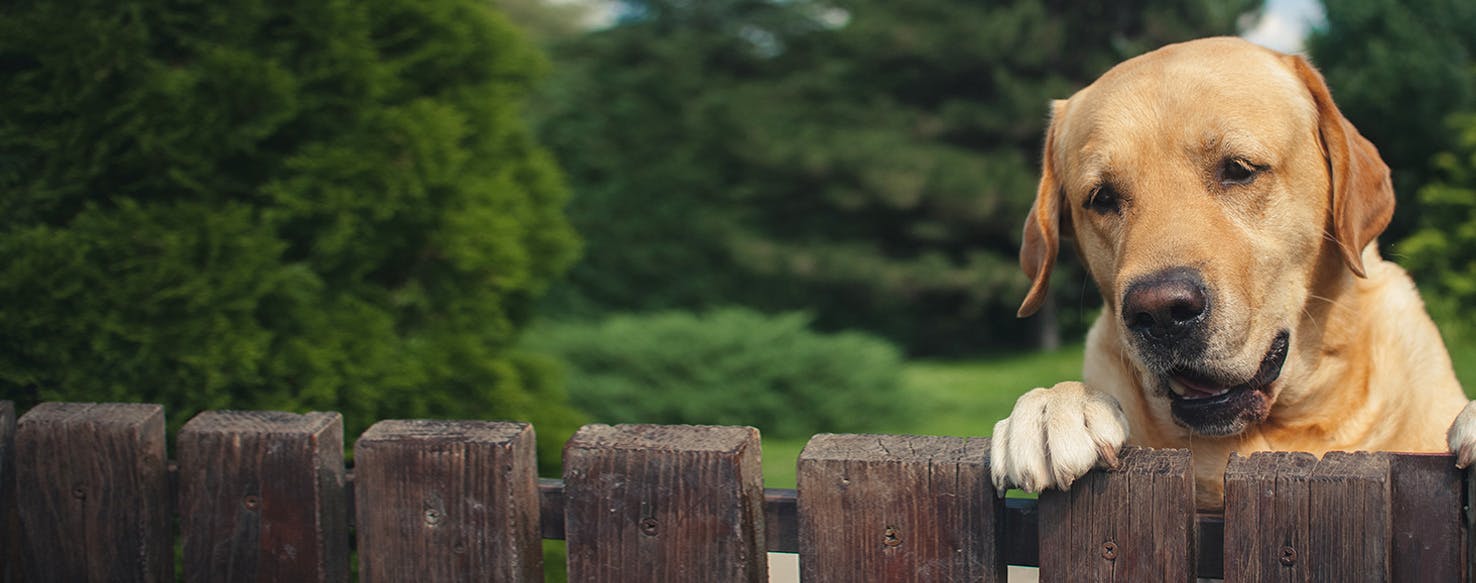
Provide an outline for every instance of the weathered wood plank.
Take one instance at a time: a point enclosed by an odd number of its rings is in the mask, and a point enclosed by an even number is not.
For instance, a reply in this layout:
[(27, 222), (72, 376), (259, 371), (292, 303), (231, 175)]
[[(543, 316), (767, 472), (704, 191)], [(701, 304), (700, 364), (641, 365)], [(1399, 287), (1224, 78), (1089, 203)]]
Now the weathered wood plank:
[(1306, 581), (1310, 579), (1306, 557), (1308, 552), (1310, 503), (1308, 483), (1311, 472), (1318, 462), (1316, 457), (1308, 453), (1268, 452), (1254, 454), (1247, 458), (1232, 453), (1225, 477), (1226, 514), (1225, 519), (1224, 558), (1226, 581)]
[(1275, 580), (1344, 582), (1393, 580), (1390, 544), (1392, 539), (1390, 455), (1382, 453), (1329, 452), (1320, 460), (1306, 453), (1264, 452), (1245, 458), (1232, 454), (1226, 474), (1226, 581), (1254, 581)]
[(1390, 454), (1389, 474), (1391, 479), (1392, 512), (1392, 581), (1457, 582), (1462, 580), (1463, 567), (1462, 506), (1462, 472), (1456, 468), (1454, 456), (1449, 454)]
[(1391, 538), (1389, 459), (1387, 455), (1367, 452), (1328, 452), (1311, 473), (1309, 486), (1311, 533), (1309, 544), (1311, 559), (1316, 562), (1312, 572), (1312, 580), (1341, 583), (1393, 581), (1389, 550)]
[(201, 413), (183, 427), (178, 436), (180, 509), (185, 581), (340, 582), (348, 579), (348, 530), (344, 481), (342, 421), (338, 413), (299, 414), (252, 411), (217, 411)]
[(1003, 525), (1003, 503), (989, 482), (988, 439), (887, 435), (845, 435), (821, 434), (811, 439), (798, 459), (799, 539), (801, 575), (806, 582), (899, 581), (1005, 581), (1005, 567), (999, 543)]
[(573, 582), (738, 581), (758, 582), (767, 580), (763, 495), (758, 431), (744, 427), (624, 425), (619, 426), (591, 425), (583, 427), (565, 446), (564, 459), (569, 578)]
[(367, 583), (410, 581), (425, 582), (500, 581), (518, 582), (543, 580), (534, 431), (529, 424), (504, 422), (403, 420), (378, 422), (357, 440), (355, 474), (358, 550), (361, 580)]
[(28, 578), (40, 582), (172, 582), (171, 512), (167, 497), (164, 414), (159, 405), (121, 404), (45, 403), (32, 408), (18, 421), (16, 439), (17, 494)]
[(10, 401), (0, 401), (0, 582), (15, 583), (24, 580), (21, 571), (21, 555), (18, 543), (18, 518), (15, 505), (14, 444), (16, 424), (14, 403)]
[(1112, 581), (1116, 582), (1193, 581), (1196, 575), (1196, 548), (1194, 487), (1188, 450), (1153, 450), (1127, 447), (1120, 455), (1121, 465), (1115, 470), (1093, 471), (1074, 483), (1069, 491), (1047, 491), (1041, 495), (1039, 530), (1040, 581), (1048, 582)]

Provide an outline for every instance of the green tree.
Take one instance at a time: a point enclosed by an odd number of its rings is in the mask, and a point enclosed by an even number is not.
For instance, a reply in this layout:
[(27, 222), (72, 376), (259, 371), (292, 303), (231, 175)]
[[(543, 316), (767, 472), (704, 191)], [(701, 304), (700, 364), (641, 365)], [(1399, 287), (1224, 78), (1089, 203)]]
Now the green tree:
[[(573, 286), (555, 302), (557, 311), (574, 314), (627, 309), (693, 308), (736, 303), (770, 309), (809, 308), (826, 329), (857, 327), (881, 333), (925, 354), (1019, 343), (1039, 321), (1018, 322), (1013, 315), (1026, 286), (1016, 264), (1020, 225), (1033, 193), (1048, 101), (1064, 97), (1125, 58), (1166, 43), (1234, 31), (1235, 23), (1255, 2), (1189, 2), (1067, 3), (1036, 0), (984, 3), (957, 0), (794, 2), (656, 0), (630, 3), (624, 25), (576, 39), (555, 54), (561, 68), (540, 111), (542, 134), (568, 170), (575, 193), (570, 216), (589, 243), (587, 260), (572, 271)], [(1058, 298), (1075, 307), (1086, 295), (1068, 270)], [(1083, 310), (1071, 310), (1068, 319), (1083, 320)]]
[[(1391, 169), (1400, 208), (1383, 240), (1396, 243), (1418, 226), (1425, 211), (1419, 191), (1438, 171), (1430, 165), (1436, 154), (1454, 149), (1457, 135), (1446, 122), (1451, 112), (1476, 110), (1476, 4), (1465, 0), (1429, 0), (1415, 4), (1391, 0), (1324, 0), (1327, 23), (1308, 38), (1309, 53), (1325, 76), (1342, 112), (1376, 145)], [(1393, 250), (1396, 256), (1406, 253), (1401, 243)]]
[(200, 409), (229, 407), (338, 410), (345, 414), (350, 435), (380, 417), (505, 417), (535, 420), (544, 442), (554, 445), (576, 422), (550, 362), (513, 349), (540, 293), (573, 259), (578, 245), (562, 211), (566, 194), (560, 174), (522, 121), (521, 103), (546, 63), (486, 2), (463, 0), (178, 3), (150, 0), (112, 2), (16, 0), (0, 8), (0, 258), (0, 392), (25, 403), (45, 399), (164, 402), (176, 426)]
[(1476, 113), (1454, 116), (1449, 127), (1456, 143), (1453, 150), (1435, 156), (1436, 179), (1422, 187), (1418, 194), (1418, 202), (1423, 208), (1419, 229), (1401, 244), (1405, 266), (1421, 281), (1421, 290), (1447, 336), (1454, 344), (1476, 344)]

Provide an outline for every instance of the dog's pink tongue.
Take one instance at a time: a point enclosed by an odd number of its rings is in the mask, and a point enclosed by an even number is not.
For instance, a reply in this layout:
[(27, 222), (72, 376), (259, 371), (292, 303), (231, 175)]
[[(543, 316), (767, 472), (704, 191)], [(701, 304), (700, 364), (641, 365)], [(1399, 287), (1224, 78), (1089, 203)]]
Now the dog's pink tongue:
[(1212, 397), (1224, 393), (1227, 389), (1223, 387), (1216, 386), (1200, 381), (1192, 380), (1183, 376), (1176, 376), (1175, 379), (1185, 390), (1184, 398), (1191, 399), (1196, 399)]

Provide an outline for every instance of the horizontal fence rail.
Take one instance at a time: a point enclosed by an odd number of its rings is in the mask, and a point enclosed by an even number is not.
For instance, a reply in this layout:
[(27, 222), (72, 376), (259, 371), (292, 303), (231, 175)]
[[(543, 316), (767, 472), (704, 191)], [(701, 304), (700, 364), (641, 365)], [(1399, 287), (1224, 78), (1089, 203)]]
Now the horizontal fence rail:
[(184, 581), (348, 581), (355, 550), (360, 581), (542, 581), (542, 539), (566, 540), (570, 581), (765, 581), (767, 552), (798, 553), (803, 581), (1005, 581), (1005, 565), (1039, 566), (1040, 581), (1194, 581), (1197, 576), (1239, 581), (1468, 581), (1470, 540), (1465, 491), (1469, 482), (1449, 455), (1333, 452), (1322, 457), (1284, 452), (1232, 455), (1226, 475), (1224, 515), (1196, 513), (1191, 460), (1186, 450), (1126, 449), (1116, 470), (1091, 472), (1066, 492), (1050, 491), (1035, 499), (1000, 498), (989, 483), (989, 439), (884, 435), (816, 435), (798, 458), (797, 489), (763, 489), (758, 431), (741, 427), (628, 425), (583, 427), (565, 446), (563, 480), (537, 478), (533, 426), (509, 422), (404, 420), (379, 422), (356, 439), (354, 468), (345, 467), (342, 421), (337, 413), (205, 412), (190, 420), (176, 437), (176, 462), (166, 459), (163, 409), (155, 405), (44, 403), (17, 419), (13, 404), (0, 401), (0, 581), (173, 581), (177, 539)]

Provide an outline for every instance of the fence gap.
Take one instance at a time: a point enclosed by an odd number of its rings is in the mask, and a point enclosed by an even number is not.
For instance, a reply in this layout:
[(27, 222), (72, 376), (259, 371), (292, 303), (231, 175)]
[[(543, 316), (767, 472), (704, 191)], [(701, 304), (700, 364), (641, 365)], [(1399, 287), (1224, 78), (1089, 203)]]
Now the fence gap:
[(799, 548), (802, 577), (806, 582), (895, 581), (965, 581), (1004, 582), (1006, 572), (1000, 545), (1003, 523), (1003, 500), (996, 495), (988, 477), (989, 440), (980, 438), (820, 434), (811, 439), (798, 459)]
[(1040, 580), (1044, 582), (1102, 582), (1195, 581), (1196, 569), (1195, 502), (1191, 460), (1188, 450), (1158, 450), (1130, 447), (1121, 451), (1118, 469), (1090, 472), (1065, 491), (1053, 490), (1042, 493), (1039, 500), (1039, 534)]
[(177, 439), (180, 496), (179, 501), (185, 581), (271, 581), (342, 582), (348, 579), (348, 539), (342, 424), (339, 413), (299, 414), (251, 411), (201, 412), (181, 429)]
[(166, 478), (165, 427), (163, 409), (157, 405), (123, 404), (45, 403), (35, 406), (17, 422), (16, 457), (17, 496), (28, 579), (39, 581), (108, 581), (161, 583), (173, 580), (171, 517)]
[(758, 431), (745, 427), (627, 425), (589, 425), (580, 429), (564, 447), (565, 531), (568, 546), (570, 582), (633, 582), (706, 580), (759, 582), (767, 580), (763, 495)]
[(18, 543), (18, 517), (16, 513), (14, 464), (14, 442), (16, 423), (14, 402), (9, 401), (0, 401), (0, 582), (9, 583), (17, 583), (24, 580), (21, 568), (21, 555)]
[(543, 580), (534, 429), (525, 423), (466, 421), (394, 420), (377, 422), (356, 441), (355, 456), (356, 509), (360, 579), (365, 583), (392, 581), (468, 582), (473, 581), (523, 582)]

